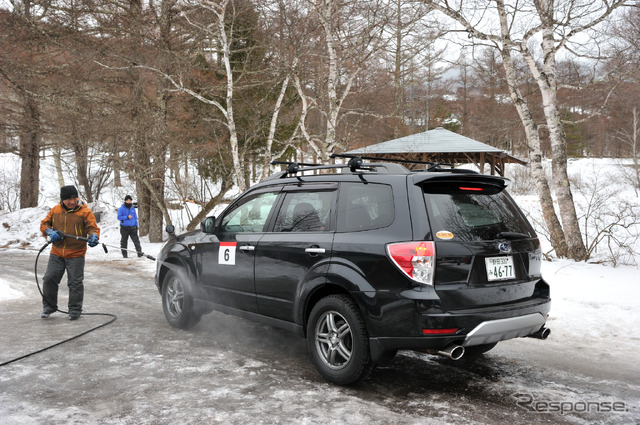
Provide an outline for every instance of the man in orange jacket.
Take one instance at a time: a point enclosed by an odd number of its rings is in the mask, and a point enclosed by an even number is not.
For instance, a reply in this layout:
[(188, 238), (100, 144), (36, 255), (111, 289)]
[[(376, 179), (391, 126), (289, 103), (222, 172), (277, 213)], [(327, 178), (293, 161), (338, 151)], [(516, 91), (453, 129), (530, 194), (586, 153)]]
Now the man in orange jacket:
[(92, 247), (97, 246), (100, 232), (94, 215), (85, 203), (79, 199), (77, 189), (73, 186), (63, 186), (60, 195), (61, 202), (50, 210), (47, 216), (41, 223), (40, 231), (53, 242), (46, 272), (43, 281), (43, 310), (40, 317), (46, 319), (58, 309), (57, 300), (59, 284), (66, 270), (69, 290), (68, 310), (70, 320), (75, 320), (79, 318), (82, 311), (82, 307), (84, 292), (83, 282), (86, 247), (87, 242), (71, 238), (64, 237), (64, 233), (89, 239), (88, 245)]

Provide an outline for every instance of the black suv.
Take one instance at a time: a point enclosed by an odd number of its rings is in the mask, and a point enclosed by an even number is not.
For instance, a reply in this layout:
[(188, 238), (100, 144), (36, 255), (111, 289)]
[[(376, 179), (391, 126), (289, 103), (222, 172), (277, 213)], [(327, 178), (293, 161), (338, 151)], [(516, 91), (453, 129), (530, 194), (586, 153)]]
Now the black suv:
[(195, 325), (203, 315), (215, 310), (290, 330), (307, 338), (312, 360), (322, 376), (332, 383), (349, 384), (365, 378), (375, 365), (391, 360), (399, 349), (418, 350), (457, 359), (486, 352), (503, 340), (526, 336), (544, 339), (550, 332), (544, 325), (550, 308), (549, 286), (540, 275), (541, 248), (534, 230), (505, 190), (508, 180), (471, 171), (434, 166), (422, 171), (413, 171), (394, 163), (363, 163), (362, 158), (351, 158), (346, 165), (321, 165), (288, 163), (285, 170), (252, 187), (227, 207), (219, 217), (204, 219), (199, 230), (177, 236), (168, 225), (172, 238), (162, 249), (157, 260), (156, 284), (160, 292), (166, 320), (174, 327), (187, 329)]

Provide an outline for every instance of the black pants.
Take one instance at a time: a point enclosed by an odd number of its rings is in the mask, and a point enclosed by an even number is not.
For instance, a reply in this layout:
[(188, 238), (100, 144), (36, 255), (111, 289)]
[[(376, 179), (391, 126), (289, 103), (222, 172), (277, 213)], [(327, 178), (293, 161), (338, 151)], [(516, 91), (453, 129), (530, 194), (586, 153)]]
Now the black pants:
[(43, 281), (43, 310), (50, 313), (56, 311), (58, 307), (57, 303), (59, 284), (66, 270), (67, 273), (67, 281), (69, 289), (68, 306), (69, 313), (81, 313), (82, 309), (84, 290), (83, 284), (85, 257), (64, 258), (54, 255), (50, 255), (48, 264)]
[(134, 244), (139, 258), (143, 255), (137, 231), (138, 231), (138, 226), (124, 226), (120, 225), (121, 240), (121, 244), (123, 258), (127, 258), (127, 254), (128, 238), (130, 237)]

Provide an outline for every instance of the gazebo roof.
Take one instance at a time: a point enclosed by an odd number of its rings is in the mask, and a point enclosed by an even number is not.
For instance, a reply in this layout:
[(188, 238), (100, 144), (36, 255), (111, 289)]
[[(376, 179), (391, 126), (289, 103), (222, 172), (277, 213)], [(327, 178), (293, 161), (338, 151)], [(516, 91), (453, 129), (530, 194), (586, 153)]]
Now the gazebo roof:
[(490, 165), (491, 174), (497, 173), (503, 176), (505, 163), (518, 163), (525, 166), (526, 162), (514, 157), (499, 149), (483, 143), (439, 127), (428, 131), (349, 151), (345, 154), (419, 161), (427, 161), (443, 163), (462, 164), (471, 163), (476, 164), (482, 172), (485, 163)]

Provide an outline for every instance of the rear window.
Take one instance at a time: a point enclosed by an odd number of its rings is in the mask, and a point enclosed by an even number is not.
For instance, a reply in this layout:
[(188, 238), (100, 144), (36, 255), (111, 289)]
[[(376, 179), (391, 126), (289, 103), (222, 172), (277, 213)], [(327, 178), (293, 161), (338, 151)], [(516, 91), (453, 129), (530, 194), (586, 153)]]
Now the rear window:
[(502, 232), (513, 232), (520, 233), (527, 237), (536, 237), (529, 224), (508, 194), (499, 187), (485, 185), (457, 183), (455, 184), (445, 184), (427, 185), (423, 186), (425, 201), (429, 214), (430, 225), (436, 240), (455, 240), (474, 241), (499, 239)]

